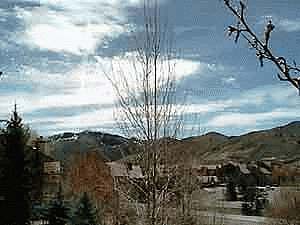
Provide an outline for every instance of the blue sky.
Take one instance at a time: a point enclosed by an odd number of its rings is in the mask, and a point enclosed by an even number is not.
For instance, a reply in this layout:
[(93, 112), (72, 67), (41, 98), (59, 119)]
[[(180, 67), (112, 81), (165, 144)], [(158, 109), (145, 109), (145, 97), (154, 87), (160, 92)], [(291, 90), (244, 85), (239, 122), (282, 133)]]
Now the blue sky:
[[(47, 135), (65, 131), (79, 131), (89, 129), (118, 133), (113, 116), (114, 106), (114, 94), (100, 67), (99, 62), (102, 66), (119, 60), (122, 53), (128, 49), (128, 42), (131, 38), (131, 32), (142, 24), (142, 6), (140, 0), (0, 0), (0, 69), (5, 72), (0, 82), (0, 118), (7, 118), (16, 101), (25, 122), (42, 135)], [(220, 0), (160, 0), (161, 11), (168, 15), (169, 26), (173, 29), (176, 47), (180, 53), (180, 59), (176, 64), (180, 93), (187, 98), (185, 135), (194, 135), (205, 132), (216, 131), (229, 135), (237, 135), (254, 130), (269, 128), (300, 119), (300, 99), (295, 88), (277, 80), (275, 68), (269, 64), (260, 69), (253, 51), (249, 50), (245, 41), (235, 44), (226, 37), (226, 29), (234, 20)], [(262, 33), (265, 22), (271, 18), (276, 26), (272, 36), (271, 47), (276, 54), (285, 56), (290, 60), (300, 61), (299, 57), (300, 47), (300, 2), (296, 0), (283, 1), (275, 0), (250, 0), (248, 4), (247, 14), (249, 22), (256, 31)]]

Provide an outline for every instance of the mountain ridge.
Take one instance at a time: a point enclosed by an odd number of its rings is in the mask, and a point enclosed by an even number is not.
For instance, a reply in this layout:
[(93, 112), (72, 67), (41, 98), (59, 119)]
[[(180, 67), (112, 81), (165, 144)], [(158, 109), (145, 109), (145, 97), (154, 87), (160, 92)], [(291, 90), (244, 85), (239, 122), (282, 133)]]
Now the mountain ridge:
[[(239, 136), (227, 136), (221, 133), (215, 132), (209, 132), (203, 135), (188, 137), (180, 139), (170, 142), (170, 156), (174, 157), (174, 161), (182, 160), (193, 163), (216, 162), (231, 160), (243, 161), (259, 160), (264, 158), (273, 157), (280, 159), (290, 160), (294, 158), (300, 158), (300, 121), (294, 121), (287, 124), (269, 129), (250, 132)], [(117, 135), (107, 133), (92, 131), (84, 131), (77, 133), (67, 132), (49, 137), (55, 145), (55, 157), (59, 159), (64, 159), (72, 153), (76, 152), (99, 151), (109, 161), (119, 160), (136, 153), (129, 147), (136, 144), (134, 140)]]

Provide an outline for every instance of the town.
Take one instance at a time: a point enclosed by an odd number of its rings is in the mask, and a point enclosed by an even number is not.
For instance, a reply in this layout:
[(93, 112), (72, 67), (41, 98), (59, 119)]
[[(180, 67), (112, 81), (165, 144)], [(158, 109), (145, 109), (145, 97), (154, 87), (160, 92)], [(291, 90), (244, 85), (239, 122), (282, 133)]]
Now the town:
[(0, 225), (300, 225), (300, 209), (300, 68), (298, 58), (300, 34), (299, 1), (259, 0), (71, 0), (0, 0)]

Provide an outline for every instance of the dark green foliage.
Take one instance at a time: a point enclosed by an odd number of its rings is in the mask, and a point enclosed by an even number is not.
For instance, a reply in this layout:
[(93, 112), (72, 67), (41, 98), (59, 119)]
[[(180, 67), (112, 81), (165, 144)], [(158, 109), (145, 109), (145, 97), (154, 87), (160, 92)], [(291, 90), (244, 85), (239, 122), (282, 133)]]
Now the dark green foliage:
[(267, 203), (266, 198), (263, 193), (259, 193), (256, 187), (242, 187), (242, 189), (241, 190), (243, 195), (242, 212), (243, 215), (254, 216), (258, 216), (262, 215), (262, 211), (265, 207)]
[(236, 185), (233, 181), (229, 181), (226, 186), (226, 197), (227, 201), (237, 201), (237, 198)]
[(45, 217), (48, 221), (49, 223), (49, 225), (66, 225), (69, 220), (69, 208), (64, 202), (61, 190), (60, 190), (56, 199), (52, 201), (48, 207), (47, 214)]
[(32, 213), (31, 218), (33, 221), (44, 220), (44, 221), (47, 220), (48, 210), (49, 210), (47, 205), (43, 204), (37, 204), (32, 207)]
[(63, 202), (58, 200), (54, 200), (50, 205), (50, 206), (48, 210), (48, 214), (46, 217), (49, 222), (49, 225), (65, 225), (69, 219), (68, 212), (69, 211), (67, 207), (65, 206)]
[(245, 186), (241, 188), (241, 192), (243, 196), (242, 210), (242, 214), (245, 215), (251, 216), (256, 214), (255, 200), (256, 192), (255, 187), (247, 187)]
[(1, 224), (22, 225), (29, 224), (30, 213), (31, 209), (31, 201), (30, 196), (31, 184), (30, 171), (28, 167), (28, 160), (26, 156), (26, 146), (29, 136), (29, 130), (23, 125), (22, 120), (19, 116), (15, 106), (15, 109), (3, 132), (1, 147), (1, 176), (0, 181), (1, 185), (0, 194), (3, 199), (0, 203), (1, 219), (0, 225)]
[(76, 225), (96, 225), (97, 223), (97, 214), (96, 209), (93, 205), (87, 194), (88, 193), (84, 193), (79, 201), (78, 206), (74, 214), (73, 224)]
[(30, 195), (34, 203), (40, 203), (42, 195), (43, 179), (43, 156), (37, 147), (36, 149), (28, 148), (27, 155), (28, 162), (27, 167), (30, 174), (30, 178), (31, 178), (30, 182), (32, 187)]

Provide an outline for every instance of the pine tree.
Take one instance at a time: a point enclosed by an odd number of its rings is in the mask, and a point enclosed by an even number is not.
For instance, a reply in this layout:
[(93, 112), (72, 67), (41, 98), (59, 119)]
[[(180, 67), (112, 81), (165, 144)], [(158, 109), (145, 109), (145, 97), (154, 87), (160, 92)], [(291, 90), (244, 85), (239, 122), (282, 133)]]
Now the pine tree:
[(69, 220), (69, 209), (66, 205), (63, 199), (62, 191), (61, 190), (61, 186), (60, 189), (58, 193), (57, 198), (51, 202), (48, 208), (46, 218), (47, 219), (49, 223), (47, 224), (52, 225), (65, 225)]
[(31, 192), (31, 196), (33, 205), (33, 209), (38, 208), (41, 206), (42, 195), (43, 187), (43, 163), (45, 159), (43, 159), (43, 153), (41, 153), (40, 148), (39, 148), (35, 146), (33, 147), (29, 147), (27, 153), (28, 163), (27, 167), (30, 174), (31, 180), (31, 188), (32, 186)]
[(17, 114), (16, 104), (13, 113), (4, 130), (3, 137), (3, 148), (1, 164), (2, 168), (1, 185), (2, 199), (0, 209), (3, 215), (1, 218), (1, 224), (20, 225), (24, 225), (29, 224), (30, 220), (31, 203), (30, 198), (30, 175), (27, 167), (26, 150), (26, 146), (29, 136), (29, 130), (22, 124), (22, 118)]
[(97, 220), (96, 209), (93, 205), (86, 192), (85, 192), (79, 201), (78, 207), (74, 214), (74, 225), (95, 225), (97, 224)]
[(228, 182), (226, 186), (226, 195), (227, 201), (236, 201), (237, 199), (236, 185), (233, 180), (232, 180), (228, 181)]

